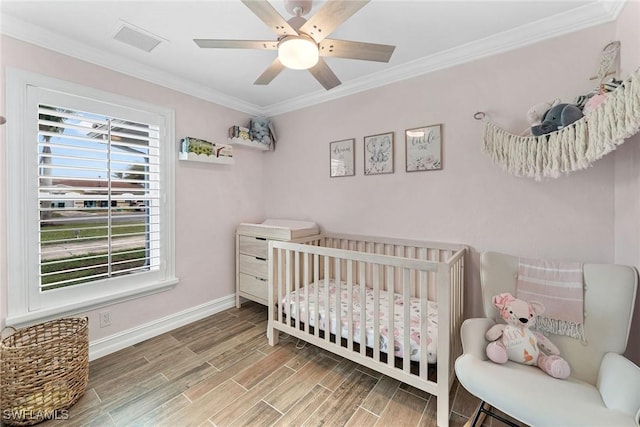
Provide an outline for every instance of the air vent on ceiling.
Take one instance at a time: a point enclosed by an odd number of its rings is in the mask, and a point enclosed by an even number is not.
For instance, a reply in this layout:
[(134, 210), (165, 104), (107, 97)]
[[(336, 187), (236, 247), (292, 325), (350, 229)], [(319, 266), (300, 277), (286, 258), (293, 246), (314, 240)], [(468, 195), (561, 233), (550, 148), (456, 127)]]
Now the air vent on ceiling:
[(114, 36), (115, 39), (129, 45), (145, 51), (150, 52), (165, 40), (160, 37), (133, 25), (123, 21), (121, 21)]

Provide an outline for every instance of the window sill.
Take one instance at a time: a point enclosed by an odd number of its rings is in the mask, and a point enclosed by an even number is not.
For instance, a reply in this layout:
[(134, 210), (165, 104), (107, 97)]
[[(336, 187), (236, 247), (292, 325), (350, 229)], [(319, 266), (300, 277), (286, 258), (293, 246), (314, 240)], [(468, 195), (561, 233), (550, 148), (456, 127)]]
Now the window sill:
[(161, 282), (133, 290), (125, 291), (87, 300), (80, 303), (66, 305), (22, 314), (10, 315), (6, 318), (6, 325), (16, 327), (22, 327), (31, 324), (63, 317), (76, 315), (104, 307), (166, 291), (173, 289), (179, 282), (179, 278), (172, 278)]

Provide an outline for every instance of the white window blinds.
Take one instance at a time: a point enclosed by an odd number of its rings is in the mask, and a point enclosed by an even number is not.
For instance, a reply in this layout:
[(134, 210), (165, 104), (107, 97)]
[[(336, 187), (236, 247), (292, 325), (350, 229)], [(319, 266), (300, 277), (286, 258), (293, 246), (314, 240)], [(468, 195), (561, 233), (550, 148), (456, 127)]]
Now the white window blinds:
[(39, 103), (38, 108), (38, 160), (39, 252), (39, 287), (42, 292), (120, 276), (159, 270), (161, 263), (161, 214), (159, 126), (48, 104)]

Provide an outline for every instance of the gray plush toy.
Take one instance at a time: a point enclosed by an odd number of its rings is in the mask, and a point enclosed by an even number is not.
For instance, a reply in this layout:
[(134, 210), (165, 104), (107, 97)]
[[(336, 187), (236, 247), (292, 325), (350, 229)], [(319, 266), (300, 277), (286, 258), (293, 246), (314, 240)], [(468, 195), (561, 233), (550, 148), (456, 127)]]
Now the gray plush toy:
[(558, 104), (547, 111), (543, 117), (540, 125), (532, 126), (531, 131), (534, 136), (539, 136), (553, 132), (563, 128), (583, 117), (582, 111), (576, 106), (572, 104)]

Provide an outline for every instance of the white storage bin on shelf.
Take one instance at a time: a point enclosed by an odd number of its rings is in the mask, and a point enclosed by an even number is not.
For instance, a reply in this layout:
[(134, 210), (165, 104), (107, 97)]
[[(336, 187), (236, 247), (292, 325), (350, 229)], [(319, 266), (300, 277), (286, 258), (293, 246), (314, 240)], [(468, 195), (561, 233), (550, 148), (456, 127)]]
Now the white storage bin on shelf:
[(238, 145), (248, 147), (259, 150), (264, 151), (269, 151), (271, 146), (256, 141), (245, 139), (238, 137), (228, 138), (228, 143), (232, 145)]

